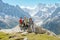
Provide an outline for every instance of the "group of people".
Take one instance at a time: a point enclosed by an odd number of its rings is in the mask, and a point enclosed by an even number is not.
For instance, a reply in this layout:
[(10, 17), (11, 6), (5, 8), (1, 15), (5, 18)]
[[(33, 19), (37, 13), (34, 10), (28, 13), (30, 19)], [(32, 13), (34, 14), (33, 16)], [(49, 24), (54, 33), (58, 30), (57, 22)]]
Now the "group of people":
[(29, 19), (26, 17), (24, 17), (24, 20), (21, 16), (19, 20), (19, 25), (21, 29), (22, 30), (27, 31), (27, 29), (31, 28), (32, 32), (35, 31), (33, 29), (34, 23), (32, 19), (33, 18), (29, 18)]

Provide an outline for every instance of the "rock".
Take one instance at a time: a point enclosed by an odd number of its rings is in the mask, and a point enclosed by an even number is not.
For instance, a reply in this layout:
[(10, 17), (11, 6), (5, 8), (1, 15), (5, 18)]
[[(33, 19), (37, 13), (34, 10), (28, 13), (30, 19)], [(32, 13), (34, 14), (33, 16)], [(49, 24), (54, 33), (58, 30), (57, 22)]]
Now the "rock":
[(56, 34), (51, 31), (48, 30), (41, 27), (35, 27), (35, 33), (38, 34), (46, 34), (52, 36), (56, 36)]
[[(9, 33), (16, 33), (21, 32), (22, 35), (26, 35), (28, 33), (32, 33), (32, 29), (30, 28), (28, 28), (27, 32), (25, 32), (21, 31), (19, 26), (18, 24), (15, 28), (9, 29), (1, 29), (0, 32)], [(56, 34), (48, 30), (38, 26), (34, 25), (34, 32), (37, 34), (45, 34), (46, 33), (48, 35), (56, 36)], [(10, 37), (9, 36), (9, 38), (10, 38)]]
[(29, 27), (27, 32), (29, 33), (32, 33), (32, 29), (30, 28)]
[(2, 39), (1, 37), (0, 40)]
[(9, 36), (9, 39), (12, 38), (16, 37), (14, 36)]
[(14, 39), (17, 40), (22, 40), (20, 39)]
[(24, 38), (24, 40), (29, 40), (26, 38), (28, 37)]
[(25, 32), (21, 33), (22, 35), (23, 36), (27, 36), (25, 35), (29, 32)]
[(24, 33), (20, 33), (23, 34), (27, 34), (29, 32), (22, 32)]
[(54, 33), (48, 30), (46, 32), (47, 36), (48, 35), (57, 37), (58, 36)]
[(17, 40), (23, 40), (25, 38), (16, 38), (18, 39), (14, 39)]
[(35, 33), (38, 34), (36, 33), (42, 34), (46, 33), (46, 30), (42, 30), (42, 28), (40, 27), (35, 27)]
[(14, 36), (9, 36), (9, 40), (11, 38), (19, 38), (19, 36), (13, 35)]

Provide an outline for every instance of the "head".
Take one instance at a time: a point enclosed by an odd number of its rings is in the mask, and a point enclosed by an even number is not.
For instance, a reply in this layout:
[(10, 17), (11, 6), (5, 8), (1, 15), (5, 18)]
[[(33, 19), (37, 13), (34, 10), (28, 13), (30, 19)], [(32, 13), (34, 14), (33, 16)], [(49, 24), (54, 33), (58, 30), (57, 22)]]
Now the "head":
[(24, 16), (24, 19), (26, 19), (26, 16)]
[(30, 21), (32, 21), (32, 18), (29, 18)]

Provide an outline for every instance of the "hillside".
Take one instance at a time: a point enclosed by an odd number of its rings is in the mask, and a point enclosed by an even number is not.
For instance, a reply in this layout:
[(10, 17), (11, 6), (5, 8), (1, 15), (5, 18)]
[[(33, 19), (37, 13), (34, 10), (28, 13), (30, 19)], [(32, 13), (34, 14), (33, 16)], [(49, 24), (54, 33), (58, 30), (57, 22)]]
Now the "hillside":
[[(17, 26), (11, 29), (1, 29), (0, 32), (0, 39), (3, 40), (24, 40), (22, 39), (26, 40), (24, 39), (28, 40), (26, 39), (31, 40), (60, 40), (60, 38), (58, 38), (58, 36), (52, 32), (46, 29), (41, 28), (39, 27), (35, 27), (35, 32), (33, 33), (34, 32), (30, 33), (29, 31), (25, 32), (22, 32), (19, 27), (19, 25), (17, 25)], [(29, 30), (30, 30), (30, 29), (29, 28)]]
[(52, 36), (51, 36), (44, 34), (39, 34), (29, 33), (24, 35), (20, 33), (8, 34), (1, 32), (0, 33), (0, 40), (60, 40), (60, 38)]

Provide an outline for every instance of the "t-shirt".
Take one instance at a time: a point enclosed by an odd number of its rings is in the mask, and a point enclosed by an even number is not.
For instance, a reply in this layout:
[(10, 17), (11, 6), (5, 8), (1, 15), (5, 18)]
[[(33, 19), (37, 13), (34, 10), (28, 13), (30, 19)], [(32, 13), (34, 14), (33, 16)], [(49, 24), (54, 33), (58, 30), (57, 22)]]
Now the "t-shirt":
[(22, 24), (23, 22), (22, 18), (21, 20), (20, 18), (19, 23)]

